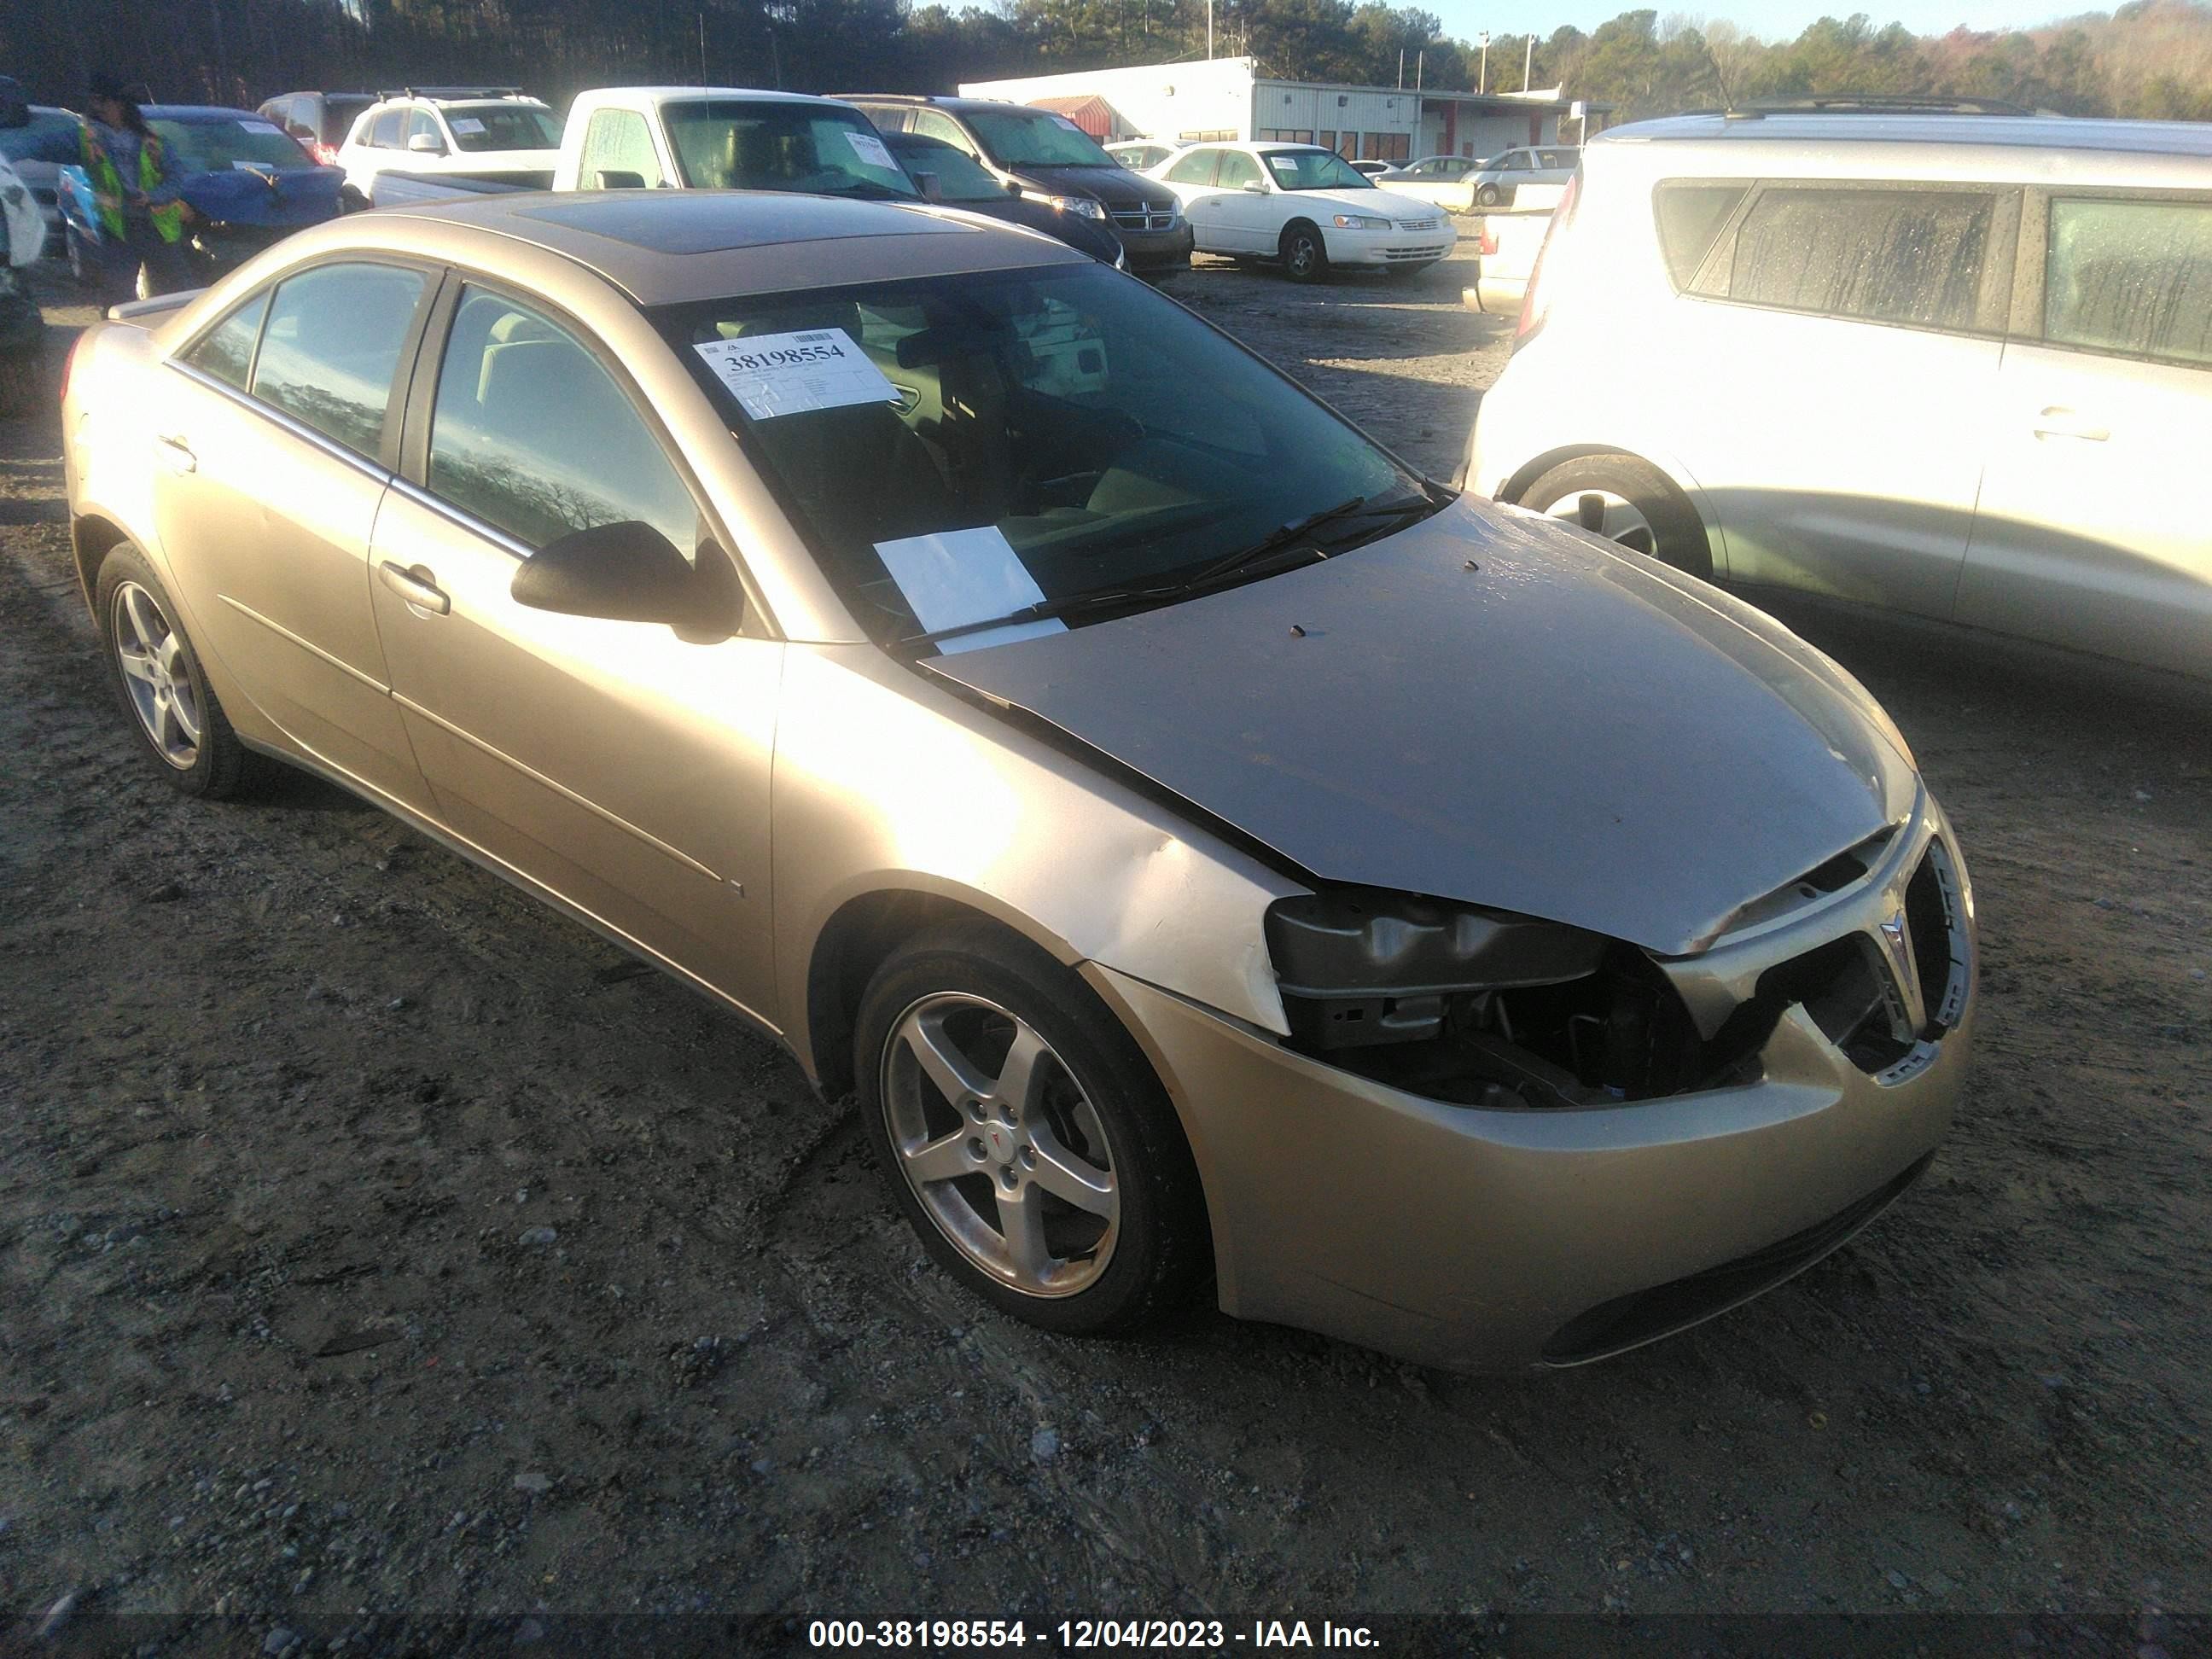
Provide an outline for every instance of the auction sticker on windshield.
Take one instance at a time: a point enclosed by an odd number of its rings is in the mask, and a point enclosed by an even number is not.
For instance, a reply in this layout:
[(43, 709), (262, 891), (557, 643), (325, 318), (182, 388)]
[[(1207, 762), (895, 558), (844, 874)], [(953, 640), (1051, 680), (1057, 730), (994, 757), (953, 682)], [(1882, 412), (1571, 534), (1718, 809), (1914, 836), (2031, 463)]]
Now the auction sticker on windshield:
[(484, 123), (481, 119), (469, 117), (454, 117), (450, 119), (451, 129), (456, 133), (465, 136), (481, 135), (485, 130)]
[(898, 392), (842, 328), (764, 335), (699, 343), (693, 348), (728, 388), (748, 416), (758, 421), (844, 405), (897, 401)]
[(859, 158), (866, 164), (896, 173), (900, 170), (881, 139), (873, 135), (848, 131), (845, 135), (848, 143)]

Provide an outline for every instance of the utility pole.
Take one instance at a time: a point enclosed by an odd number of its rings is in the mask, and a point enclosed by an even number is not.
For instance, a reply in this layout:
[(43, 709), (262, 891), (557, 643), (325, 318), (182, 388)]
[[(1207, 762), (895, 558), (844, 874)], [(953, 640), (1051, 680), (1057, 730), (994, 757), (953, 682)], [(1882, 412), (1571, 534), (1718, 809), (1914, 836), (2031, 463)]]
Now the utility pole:
[(1533, 32), (1528, 36), (1524, 58), (1524, 73), (1522, 91), (1526, 92), (1533, 88), (1532, 71), (1533, 63), (1534, 37)]
[(1491, 35), (1486, 31), (1478, 35), (1478, 44), (1481, 52), (1478, 93), (1486, 92), (1486, 66), (1487, 51)]
[(1420, 92), (1423, 83), (1425, 67), (1425, 48), (1417, 54), (1417, 69), (1416, 88), (1417, 94)]
[(1398, 90), (1403, 91), (1403, 51), (1402, 46), (1399, 55), (1399, 60), (1396, 86)]
[(1206, 17), (1207, 21), (1207, 58), (1211, 62), (1214, 56), (1214, 21), (1213, 0), (1207, 0)]

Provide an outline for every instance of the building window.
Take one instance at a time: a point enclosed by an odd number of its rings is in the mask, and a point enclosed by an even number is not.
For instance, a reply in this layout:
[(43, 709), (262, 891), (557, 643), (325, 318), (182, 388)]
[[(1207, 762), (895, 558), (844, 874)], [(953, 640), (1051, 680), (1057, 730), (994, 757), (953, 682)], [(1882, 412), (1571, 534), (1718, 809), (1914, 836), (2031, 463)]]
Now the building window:
[(1371, 132), (1364, 135), (1359, 158), (1394, 161), (1409, 159), (1411, 149), (1411, 135), (1404, 133)]
[(1259, 142), (1313, 143), (1312, 130), (1268, 129), (1260, 131), (1256, 136)]
[(1323, 130), (1319, 132), (1317, 141), (1321, 147), (1333, 150), (1336, 149), (1338, 143), (1338, 135), (1334, 131)]
[(1346, 131), (1341, 133), (1335, 147), (1337, 155), (1348, 161), (1358, 158), (1361, 134), (1356, 131)]
[(1235, 130), (1224, 129), (1200, 131), (1184, 131), (1178, 133), (1178, 141), (1182, 143), (1238, 142), (1240, 136)]

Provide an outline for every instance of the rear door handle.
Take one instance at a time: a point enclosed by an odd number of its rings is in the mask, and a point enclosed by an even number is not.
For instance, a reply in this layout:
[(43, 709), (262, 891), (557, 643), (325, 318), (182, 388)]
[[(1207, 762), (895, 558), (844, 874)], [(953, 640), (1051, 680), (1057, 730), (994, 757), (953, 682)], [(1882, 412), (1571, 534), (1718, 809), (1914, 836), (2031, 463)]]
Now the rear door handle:
[(171, 470), (182, 473), (196, 472), (197, 457), (184, 436), (163, 434), (157, 440), (167, 453)]
[(2038, 438), (2063, 437), (2101, 443), (2110, 439), (2109, 428), (2087, 421), (2069, 407), (2051, 406), (2040, 410), (2032, 430)]
[(450, 614), (451, 599), (434, 585), (434, 574), (425, 567), (404, 568), (386, 560), (380, 563), (379, 574), (385, 586), (404, 599), (411, 606), (439, 615)]

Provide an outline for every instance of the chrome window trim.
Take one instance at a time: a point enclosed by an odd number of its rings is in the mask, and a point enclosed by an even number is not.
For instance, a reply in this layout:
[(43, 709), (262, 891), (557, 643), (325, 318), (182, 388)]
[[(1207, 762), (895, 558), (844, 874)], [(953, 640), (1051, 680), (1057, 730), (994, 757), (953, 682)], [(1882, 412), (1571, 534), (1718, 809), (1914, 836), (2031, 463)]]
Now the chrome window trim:
[(533, 550), (509, 533), (471, 514), (407, 479), (395, 475), (391, 479), (391, 487), (410, 501), (434, 512), (459, 528), (479, 537), (522, 562), (533, 556)]
[(234, 387), (196, 367), (173, 356), (166, 361), (167, 368), (220, 394), (324, 452), (331, 458), (351, 465), (371, 478), (389, 484), (396, 481), (396, 475), (374, 459), (364, 456), (312, 428), (283, 411)]

